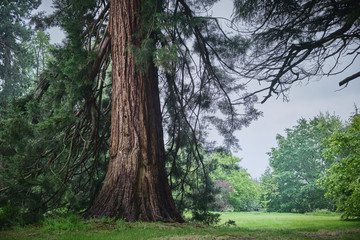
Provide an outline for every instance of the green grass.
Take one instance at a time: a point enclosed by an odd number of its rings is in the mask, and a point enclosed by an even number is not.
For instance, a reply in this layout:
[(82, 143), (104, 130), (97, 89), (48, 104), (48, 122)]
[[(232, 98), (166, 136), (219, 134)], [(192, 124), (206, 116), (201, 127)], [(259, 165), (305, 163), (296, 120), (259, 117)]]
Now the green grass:
[(301, 230), (314, 231), (320, 229), (338, 229), (348, 227), (352, 228), (352, 226), (356, 225), (360, 222), (349, 222), (340, 220), (340, 215), (318, 215), (283, 213), (262, 213), (258, 212), (240, 213), (236, 213), (223, 213), (221, 217), (221, 223), (231, 220), (235, 221), (238, 226), (244, 228), (255, 230), (256, 229), (276, 229), (297, 230)]
[[(170, 223), (145, 223), (141, 222), (133, 223), (128, 223), (122, 220), (114, 221), (106, 219), (88, 222), (83, 222), (76, 215), (72, 215), (62, 218), (48, 218), (41, 224), (34, 226), (29, 226), (0, 232), (0, 239), (72, 239), (76, 240), (87, 239), (164, 239), (178, 240), (193, 239), (304, 239), (360, 239), (360, 221), (342, 221), (339, 215), (335, 214), (300, 214), (278, 213), (267, 213), (251, 212), (249, 213), (221, 213), (221, 222), (215, 226), (209, 226), (193, 223), (180, 224)], [(224, 224), (230, 220), (234, 221), (236, 225)]]

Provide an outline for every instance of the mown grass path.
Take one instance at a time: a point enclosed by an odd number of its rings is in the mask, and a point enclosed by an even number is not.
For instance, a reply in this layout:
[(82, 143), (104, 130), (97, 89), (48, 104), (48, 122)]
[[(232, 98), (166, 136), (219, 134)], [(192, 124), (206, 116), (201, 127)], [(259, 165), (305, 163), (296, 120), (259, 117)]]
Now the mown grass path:
[[(172, 223), (145, 223), (141, 222), (133, 223), (128, 223), (120, 220), (115, 222), (107, 220), (99, 221), (83, 222), (76, 216), (72, 215), (66, 218), (52, 219), (45, 220), (43, 224), (36, 226), (29, 226), (0, 232), (0, 239), (74, 239), (78, 240), (85, 239), (159, 239), (163, 240), (167, 239), (176, 240), (199, 239), (214, 239), (218, 240), (227, 239), (315, 239), (351, 239), (355, 240), (360, 239), (360, 221), (345, 221), (341, 220), (339, 215), (333, 214), (314, 215), (310, 214), (268, 213), (250, 212), (252, 213), (221, 213), (221, 222), (215, 226), (209, 226), (193, 223), (180, 224)], [(225, 224), (230, 220), (234, 221), (236, 224)]]

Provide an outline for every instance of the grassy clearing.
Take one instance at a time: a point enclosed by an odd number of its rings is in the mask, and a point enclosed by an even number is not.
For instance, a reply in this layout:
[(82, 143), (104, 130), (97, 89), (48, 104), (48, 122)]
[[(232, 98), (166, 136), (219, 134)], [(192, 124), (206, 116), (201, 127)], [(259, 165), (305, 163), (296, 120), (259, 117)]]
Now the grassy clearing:
[[(252, 212), (250, 213), (222, 213), (221, 222), (216, 226), (209, 226), (193, 223), (180, 224), (170, 223), (128, 223), (120, 220), (115, 222), (109, 220), (85, 222), (81, 221), (77, 216), (71, 215), (65, 218), (53, 219), (46, 219), (42, 224), (35, 226), (29, 226), (0, 232), (0, 239), (74, 239), (78, 240), (85, 239), (162, 239), (180, 240), (195, 239), (214, 239), (218, 240), (225, 239), (355, 239), (360, 239), (360, 221), (344, 221), (340, 220), (340, 216), (335, 214), (312, 215), (280, 213), (264, 213)], [(236, 225), (232, 224), (224, 224), (230, 220), (234, 221)]]
[(225, 223), (229, 220), (234, 220), (239, 227), (254, 230), (261, 229), (265, 230), (266, 229), (306, 230), (308, 231), (321, 229), (325, 229), (329, 230), (334, 229), (340, 229), (348, 227), (352, 229), (352, 226), (356, 225), (360, 222), (352, 222), (344, 221), (340, 220), (340, 215), (336, 214), (313, 215), (309, 214), (273, 213), (247, 212), (249, 213), (236, 213), (223, 213), (221, 217), (221, 223)]

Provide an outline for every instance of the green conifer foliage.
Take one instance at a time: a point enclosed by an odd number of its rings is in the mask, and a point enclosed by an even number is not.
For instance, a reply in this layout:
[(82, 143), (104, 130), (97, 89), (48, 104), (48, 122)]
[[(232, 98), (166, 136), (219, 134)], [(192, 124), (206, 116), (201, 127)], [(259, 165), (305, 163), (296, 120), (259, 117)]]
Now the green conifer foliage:
[(41, 1), (39, 0), (5, 0), (0, 3), (0, 72), (0, 115), (3, 112), (7, 104), (10, 100), (22, 95), (27, 89), (29, 85), (29, 77), (27, 72), (32, 65), (31, 53), (29, 53), (25, 43), (29, 42), (31, 35), (31, 31), (26, 22), (29, 18), (32, 10), (36, 9), (40, 5)]
[[(25, 221), (34, 221), (47, 212), (60, 208), (79, 211), (85, 209), (94, 198), (101, 185), (106, 167), (108, 155), (109, 121), (109, 79), (106, 72), (109, 61), (109, 56), (100, 63), (94, 60), (99, 53), (97, 48), (99, 41), (92, 45), (93, 50), (90, 54), (79, 42), (79, 30), (83, 27), (81, 17), (89, 13), (87, 8), (77, 15), (73, 13), (73, 8), (52, 17), (56, 21), (67, 21), (69, 26), (68, 42), (62, 46), (52, 47), (48, 46), (48, 37), (39, 31), (32, 42), (28, 43), (29, 49), (40, 55), (36, 57), (32, 70), (34, 80), (39, 84), (29, 92), (22, 92), (22, 96), (14, 100), (9, 107), (6, 117), (0, 120), (0, 154), (2, 165), (0, 172), (0, 202), (1, 206), (6, 206), (7, 202), (11, 203), (13, 209), (19, 212), (20, 217)], [(91, 72), (95, 69), (97, 77)], [(104, 47), (104, 53), (109, 48)]]

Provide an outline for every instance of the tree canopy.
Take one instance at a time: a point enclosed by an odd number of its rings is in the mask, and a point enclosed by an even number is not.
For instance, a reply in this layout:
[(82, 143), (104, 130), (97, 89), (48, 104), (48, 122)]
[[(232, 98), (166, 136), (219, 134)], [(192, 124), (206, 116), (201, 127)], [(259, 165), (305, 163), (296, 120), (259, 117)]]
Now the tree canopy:
[(249, 173), (243, 168), (238, 165), (242, 159), (234, 156), (230, 153), (216, 153), (211, 156), (212, 164), (216, 166), (216, 169), (212, 170), (210, 175), (215, 183), (215, 188), (217, 188), (219, 192), (216, 196), (216, 200), (214, 204), (217, 205), (215, 209), (222, 211), (249, 211), (258, 209), (258, 200), (259, 188), (258, 184), (254, 182)]
[(327, 137), (323, 144), (325, 148), (322, 152), (327, 162), (333, 162), (332, 166), (327, 170), (327, 174), (319, 181), (322, 187), (327, 190), (326, 195), (329, 198), (335, 200), (338, 211), (343, 212), (343, 218), (360, 218), (360, 183), (359, 179), (360, 171), (360, 116), (356, 115), (351, 118), (350, 123), (348, 127)]
[(333, 209), (333, 203), (325, 199), (324, 192), (316, 183), (320, 178), (331, 165), (332, 161), (325, 161), (322, 155), (323, 148), (321, 145), (322, 139), (329, 136), (342, 128), (342, 124), (338, 117), (322, 114), (308, 121), (304, 119), (300, 119), (297, 125), (292, 128), (285, 130), (285, 136), (277, 135), (277, 140), (278, 146), (272, 149), (269, 154), (270, 158), (270, 165), (273, 170), (271, 173), (267, 173), (262, 180), (263, 184), (267, 185), (268, 190), (262, 200), (267, 201), (266, 205), (269, 211), (278, 211), (289, 212), (293, 211), (300, 212), (310, 212), (319, 209)]
[[(324, 0), (317, 1), (307, 0), (282, 0), (278, 1), (256, 0), (234, 0), (235, 9), (234, 13), (236, 21), (243, 23), (251, 36), (252, 42), (245, 66), (244, 75), (257, 80), (266, 87), (256, 92), (268, 91), (262, 102), (265, 102), (273, 94), (278, 95), (283, 94), (294, 82), (323, 75), (334, 75), (344, 71), (355, 62), (359, 54), (359, 44), (360, 4), (357, 0), (342, 1)], [(339, 82), (339, 86), (346, 85), (351, 81), (360, 77), (360, 72), (356, 72)], [(350, 59), (345, 63), (340, 64), (344, 58)]]

